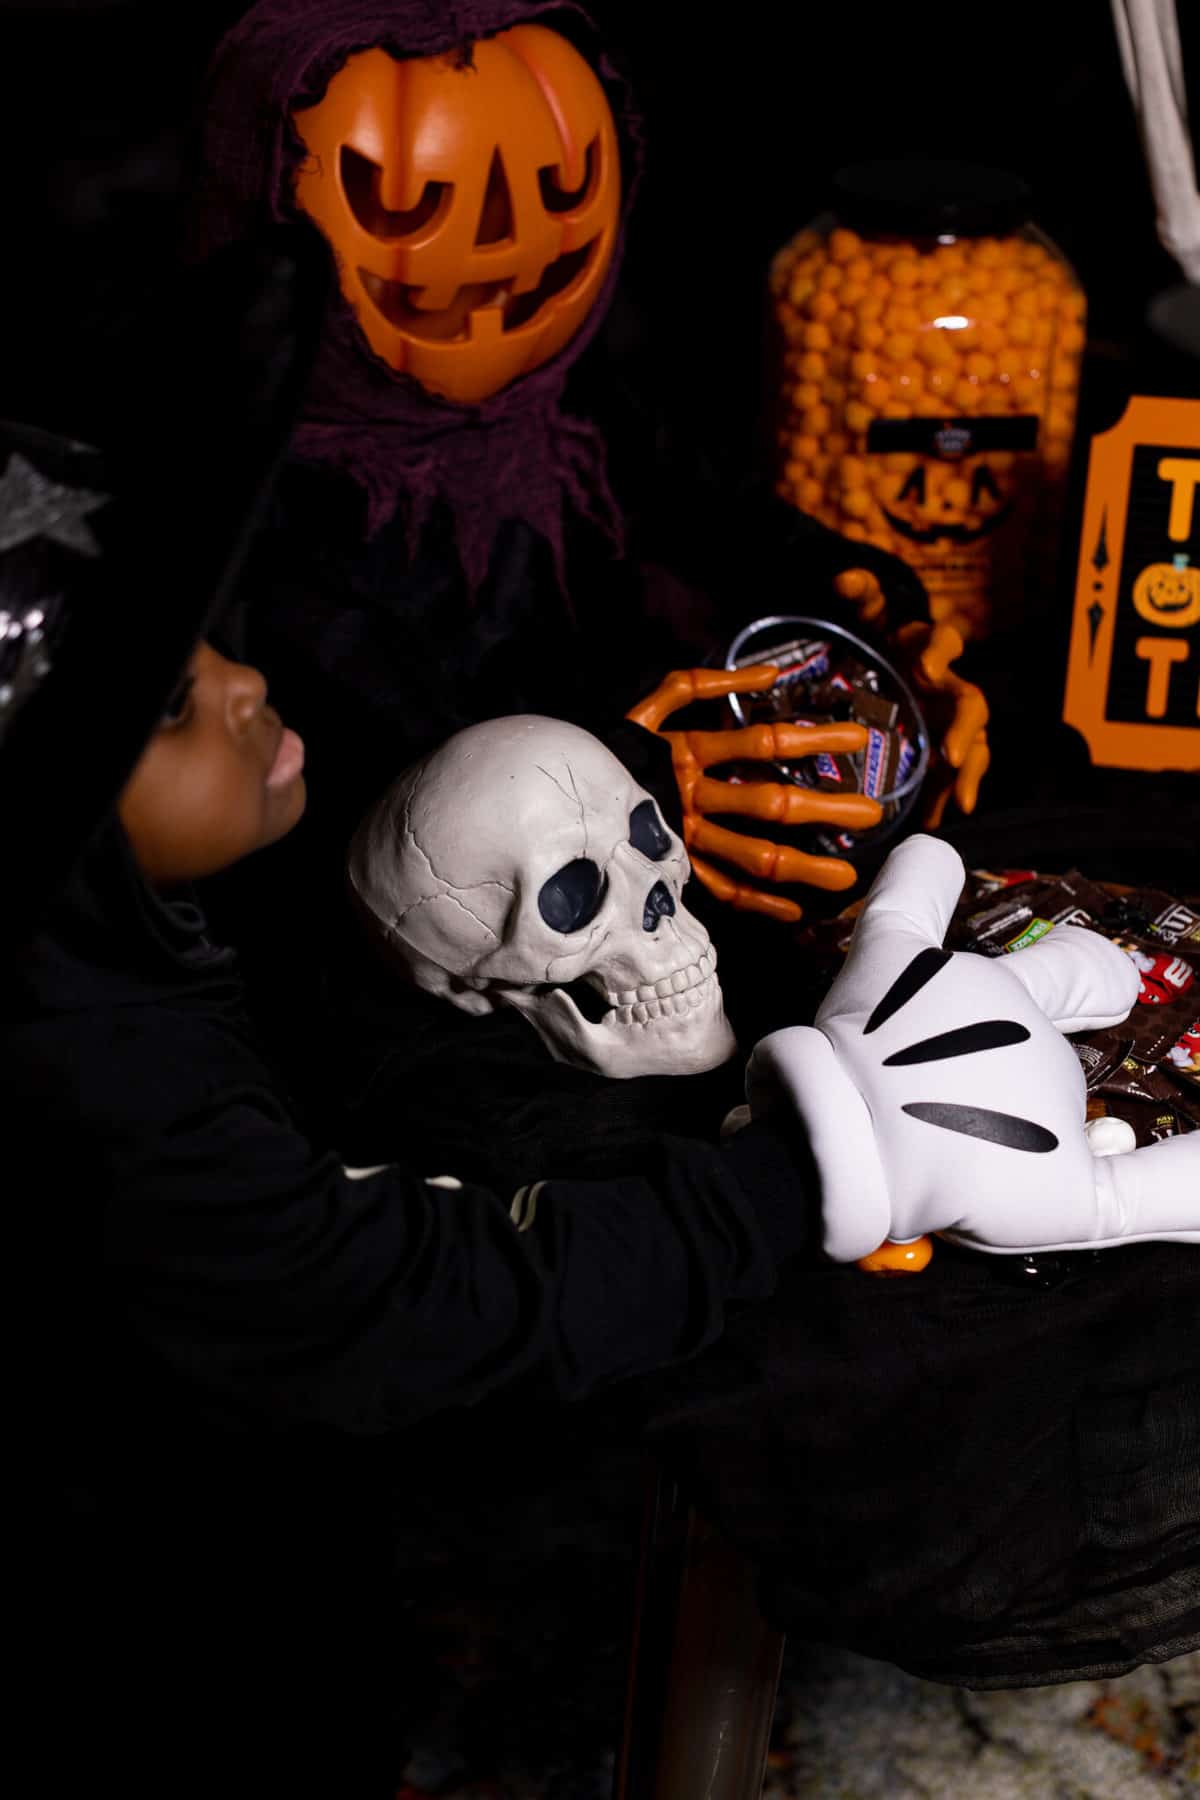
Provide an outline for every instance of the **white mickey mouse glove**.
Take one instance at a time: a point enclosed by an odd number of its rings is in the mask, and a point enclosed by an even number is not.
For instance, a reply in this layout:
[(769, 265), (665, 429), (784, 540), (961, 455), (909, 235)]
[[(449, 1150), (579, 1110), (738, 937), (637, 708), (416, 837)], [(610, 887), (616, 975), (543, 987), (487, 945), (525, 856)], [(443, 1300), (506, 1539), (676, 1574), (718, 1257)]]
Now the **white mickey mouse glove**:
[(866, 898), (843, 969), (816, 1015), (815, 1025), (771, 1033), (756, 1048), (747, 1071), (747, 1097), (755, 1117), (789, 1100), (806, 1124), (823, 1184), (824, 1249), (836, 1262), (862, 1259), (888, 1239), (902, 1243), (936, 1232), (980, 1250), (1001, 1253), (1096, 1248), (1155, 1238), (1200, 1244), (1200, 1132), (1120, 1154), (1094, 1154), (1085, 1133), (1086, 1087), (1079, 1061), (1063, 1033), (1098, 1029), (1122, 1022), (1138, 998), (1139, 976), (1127, 955), (1093, 931), (1061, 924), (1037, 944), (996, 959), (941, 948), (965, 876), (961, 858), (946, 842), (918, 834), (892, 851)]

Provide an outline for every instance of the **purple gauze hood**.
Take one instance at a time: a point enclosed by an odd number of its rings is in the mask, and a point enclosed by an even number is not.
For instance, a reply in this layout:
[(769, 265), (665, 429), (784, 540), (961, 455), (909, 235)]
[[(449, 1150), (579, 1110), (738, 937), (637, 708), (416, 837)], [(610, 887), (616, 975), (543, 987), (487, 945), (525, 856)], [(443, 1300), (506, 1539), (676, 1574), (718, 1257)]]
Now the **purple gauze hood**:
[(332, 76), (353, 53), (375, 46), (407, 58), (438, 54), (535, 18), (567, 30), (595, 68), (613, 108), (622, 152), (622, 226), (612, 264), (592, 312), (574, 338), (552, 360), (476, 406), (432, 396), (410, 377), (397, 374), (372, 352), (349, 304), (335, 285), (303, 415), (291, 445), (296, 458), (340, 468), (365, 490), (368, 537), (402, 508), (411, 556), (433, 507), (441, 501), (449, 510), (465, 578), (473, 593), (484, 580), (497, 531), (505, 521), (521, 519), (549, 542), (564, 590), (564, 514), (568, 505), (620, 541), (620, 517), (605, 475), (603, 439), (595, 425), (563, 414), (560, 398), (568, 372), (600, 326), (617, 280), (625, 223), (641, 165), (641, 131), (624, 80), (604, 54), (592, 20), (571, 0), (260, 0), (220, 42), (209, 71), (200, 130), (202, 174), (190, 231), (192, 253), (199, 256), (257, 234), (268, 222), (296, 219), (291, 184), (304, 151), (291, 121), (292, 111), (319, 101)]

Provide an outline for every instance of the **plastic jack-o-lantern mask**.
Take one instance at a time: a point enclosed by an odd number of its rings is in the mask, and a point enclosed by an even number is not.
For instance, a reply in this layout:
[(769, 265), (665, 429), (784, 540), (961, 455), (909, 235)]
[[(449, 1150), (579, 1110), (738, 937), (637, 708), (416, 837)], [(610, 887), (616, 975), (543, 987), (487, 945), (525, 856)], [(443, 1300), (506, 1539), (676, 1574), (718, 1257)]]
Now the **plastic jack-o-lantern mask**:
[(620, 168), (614, 121), (602, 86), (584, 58), (558, 32), (523, 24), (475, 44), (469, 64), (457, 52), (399, 61), (380, 48), (356, 53), (335, 74), (320, 102), (293, 115), (307, 153), (296, 180), (295, 199), (322, 229), (337, 257), (342, 288), (376, 356), (439, 396), (475, 404), (552, 358), (579, 329), (594, 305), (614, 253), (620, 206)]

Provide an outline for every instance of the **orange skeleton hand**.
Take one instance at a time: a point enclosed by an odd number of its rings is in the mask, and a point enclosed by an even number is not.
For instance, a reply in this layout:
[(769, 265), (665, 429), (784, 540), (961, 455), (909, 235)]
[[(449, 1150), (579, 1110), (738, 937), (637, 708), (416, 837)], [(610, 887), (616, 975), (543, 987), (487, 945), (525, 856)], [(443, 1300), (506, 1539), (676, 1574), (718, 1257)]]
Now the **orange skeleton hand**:
[(736, 783), (710, 778), (708, 768), (733, 760), (776, 762), (820, 753), (848, 754), (866, 746), (867, 728), (850, 722), (821, 725), (764, 724), (727, 730), (661, 731), (662, 723), (675, 712), (696, 701), (771, 688), (779, 672), (772, 664), (733, 671), (702, 669), (674, 671), (626, 716), (669, 742), (684, 816), (684, 836), (696, 875), (714, 895), (740, 909), (754, 911), (791, 923), (803, 915), (797, 902), (734, 879), (706, 860), (714, 855), (760, 881), (804, 884), (828, 891), (843, 891), (857, 880), (853, 865), (837, 857), (815, 855), (717, 826), (706, 814), (745, 815), (787, 825), (819, 823), (856, 831), (872, 828), (883, 816), (879, 804), (862, 794), (838, 796), (774, 781)]
[[(986, 729), (989, 713), (987, 701), (979, 687), (955, 674), (950, 667), (963, 652), (963, 637), (954, 626), (915, 621), (897, 628), (891, 639), (921, 698), (937, 754), (922, 795), (922, 824), (931, 831), (939, 826), (951, 795), (964, 815), (975, 810), (980, 785), (991, 760)], [(879, 580), (865, 568), (844, 570), (834, 579), (835, 590), (855, 607), (861, 622), (883, 629), (886, 625), (886, 602)]]

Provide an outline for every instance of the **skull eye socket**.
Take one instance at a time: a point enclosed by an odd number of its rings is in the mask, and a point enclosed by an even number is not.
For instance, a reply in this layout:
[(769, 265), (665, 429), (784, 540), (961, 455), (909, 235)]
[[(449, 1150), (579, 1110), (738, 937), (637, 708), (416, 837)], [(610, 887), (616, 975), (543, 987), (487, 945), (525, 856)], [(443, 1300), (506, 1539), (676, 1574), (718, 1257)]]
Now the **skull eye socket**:
[(546, 880), (539, 892), (538, 907), (542, 919), (554, 931), (565, 934), (580, 930), (594, 918), (599, 909), (608, 885), (597, 864), (588, 858), (573, 860)]
[(634, 848), (651, 860), (658, 861), (666, 857), (671, 850), (671, 839), (659, 816), (654, 801), (647, 799), (639, 804), (631, 813), (629, 824), (630, 842)]

